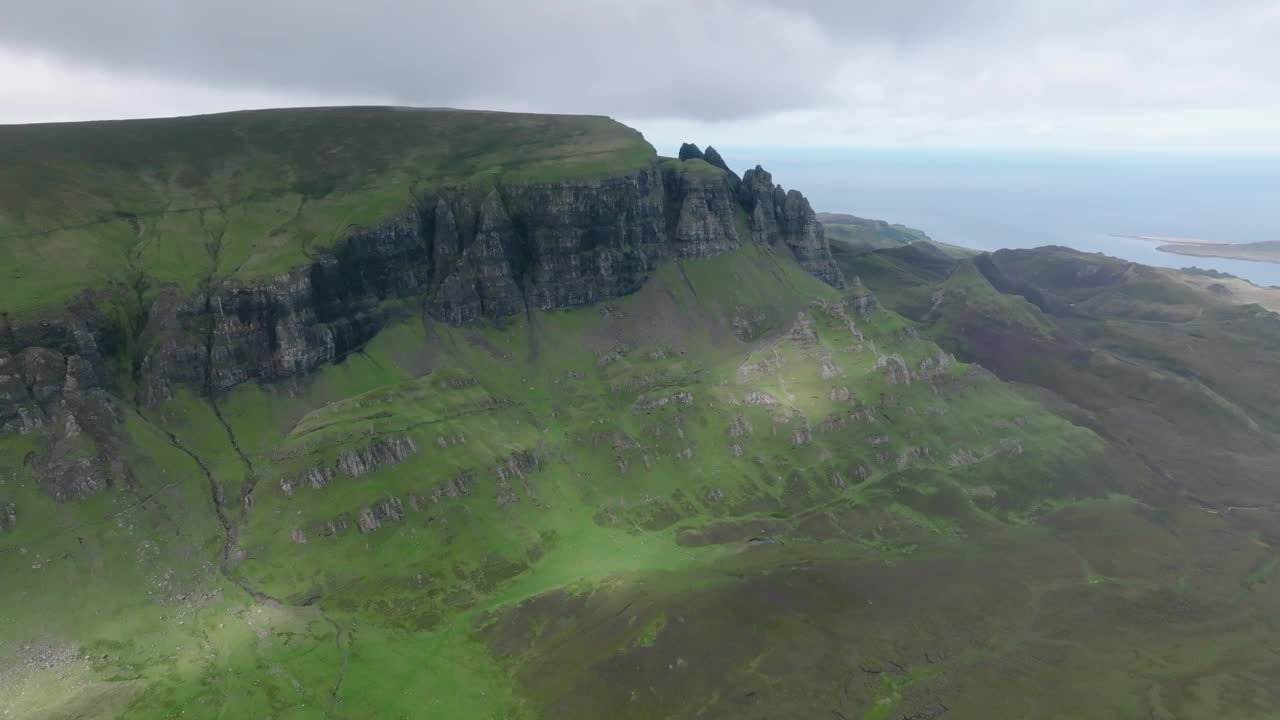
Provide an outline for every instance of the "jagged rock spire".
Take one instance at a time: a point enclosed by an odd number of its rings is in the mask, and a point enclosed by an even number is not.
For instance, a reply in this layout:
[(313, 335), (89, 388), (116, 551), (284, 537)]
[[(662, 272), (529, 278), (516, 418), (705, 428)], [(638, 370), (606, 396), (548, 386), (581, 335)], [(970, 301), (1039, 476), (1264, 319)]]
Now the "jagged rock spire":
[(727, 165), (722, 157), (714, 147), (708, 145), (703, 155), (703, 159), (710, 164), (731, 173), (733, 172)]
[(690, 143), (684, 143), (680, 149), (678, 157), (682, 161), (693, 159), (705, 159), (704, 155), (697, 145)]
[(815, 276), (836, 287), (845, 287), (845, 278), (831, 256), (823, 227), (817, 220), (808, 200), (797, 190), (786, 191), (781, 186), (773, 184), (772, 175), (758, 165), (745, 172), (738, 190), (739, 202), (747, 212), (754, 239), (758, 242), (771, 245), (781, 242), (790, 249), (801, 266)]

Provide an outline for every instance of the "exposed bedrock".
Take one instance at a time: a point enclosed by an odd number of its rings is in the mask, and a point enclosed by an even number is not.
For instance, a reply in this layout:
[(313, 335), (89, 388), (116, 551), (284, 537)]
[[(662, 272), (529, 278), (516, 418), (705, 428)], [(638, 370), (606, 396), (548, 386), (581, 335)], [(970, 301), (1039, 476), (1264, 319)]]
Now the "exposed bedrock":
[[(528, 308), (549, 309), (586, 305), (636, 292), (658, 262), (671, 258), (709, 257), (753, 241), (787, 248), (805, 269), (832, 285), (844, 286), (814, 212), (800, 192), (783, 192), (761, 168), (749, 170), (741, 181), (729, 172), (697, 173), (655, 164), (622, 176), (590, 181), (448, 188), (415, 198), (415, 206), (378, 226), (357, 230), (306, 266), (249, 286), (214, 282), (192, 296), (173, 290), (159, 292), (147, 308), (139, 346), (140, 400), (146, 405), (170, 396), (176, 382), (217, 392), (251, 380), (272, 381), (301, 375), (358, 349), (388, 322), (388, 300), (420, 298), (427, 315), (455, 325), (517, 314)], [(42, 331), (10, 332), (12, 352), (43, 344), (43, 336), (58, 335), (59, 346), (94, 341), (93, 322), (46, 322)]]
[(14, 320), (0, 314), (0, 432), (45, 432), (50, 449), (43, 458), (54, 494), (65, 498), (90, 494), (112, 482), (112, 459), (96, 449), (109, 432), (110, 392), (120, 393), (123, 377), (131, 376), (138, 403), (146, 407), (170, 397), (180, 384), (213, 394), (249, 381), (269, 382), (300, 376), (357, 350), (381, 330), (396, 312), (422, 312), (445, 323), (462, 324), (543, 309), (589, 305), (638, 291), (657, 264), (665, 260), (710, 257), (752, 242), (787, 248), (803, 268), (830, 284), (844, 287), (815, 214), (800, 192), (783, 192), (759, 166), (739, 179), (712, 148), (706, 154), (685, 152), (693, 160), (656, 162), (620, 176), (556, 183), (486, 184), (441, 188), (415, 196), (402, 213), (375, 226), (357, 229), (307, 264), (271, 278), (246, 284), (212, 277), (194, 294), (167, 286), (144, 291), (124, 286), (90, 295), (39, 319)]

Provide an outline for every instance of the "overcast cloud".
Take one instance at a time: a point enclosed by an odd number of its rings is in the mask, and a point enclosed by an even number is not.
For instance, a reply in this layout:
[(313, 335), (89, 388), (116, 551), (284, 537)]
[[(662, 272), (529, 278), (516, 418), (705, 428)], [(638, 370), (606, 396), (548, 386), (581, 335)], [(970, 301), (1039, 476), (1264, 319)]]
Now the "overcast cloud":
[(273, 106), (368, 103), (609, 114), (636, 126), (662, 147), (686, 137), (725, 144), (1097, 147), (1280, 149), (1280, 4), (1272, 0), (842, 0), (425, 0), (0, 0), (0, 122), (154, 116)]

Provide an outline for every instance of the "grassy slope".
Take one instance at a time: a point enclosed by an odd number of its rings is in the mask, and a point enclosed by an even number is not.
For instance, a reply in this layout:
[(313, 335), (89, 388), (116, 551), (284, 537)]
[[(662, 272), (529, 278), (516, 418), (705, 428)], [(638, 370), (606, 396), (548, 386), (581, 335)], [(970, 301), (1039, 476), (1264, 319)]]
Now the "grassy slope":
[(940, 251), (953, 258), (971, 257), (977, 253), (967, 248), (936, 242), (923, 231), (898, 224), (891, 224), (884, 221), (867, 219), (840, 213), (817, 213), (818, 220), (824, 225), (827, 238), (832, 241), (833, 251), (849, 254), (859, 254), (875, 250), (900, 249), (915, 243)]
[(245, 112), (174, 119), (0, 127), (0, 297), (0, 310), (16, 314), (57, 306), (81, 290), (146, 278), (152, 283), (176, 283), (188, 291), (210, 276), (246, 281), (279, 273), (305, 262), (311, 253), (340, 239), (354, 226), (375, 223), (409, 208), (414, 189), (466, 181), (550, 181), (621, 173), (653, 161), (654, 152), (638, 133), (607, 118), (384, 108), (337, 108)]
[[(1049, 403), (1117, 446), (1131, 448), (1159, 480), (1145, 498), (1151, 505), (1144, 517), (1174, 542), (1162, 547), (1141, 536), (1126, 540), (1132, 550), (1150, 554), (1144, 580), (1161, 596), (1149, 599), (1143, 610), (1164, 623), (1152, 636), (1158, 643), (1182, 646), (1160, 655), (1181, 677), (1181, 690), (1161, 682), (1139, 652), (1128, 670), (1150, 684), (1151, 697), (1120, 716), (1187, 717), (1271, 717), (1278, 711), (1280, 699), (1271, 689), (1278, 668), (1264, 646), (1276, 640), (1266, 604), (1273, 601), (1280, 504), (1273, 478), (1280, 465), (1280, 420), (1273, 376), (1280, 368), (1280, 326), (1275, 315), (1251, 302), (1267, 298), (1264, 289), (1227, 286), (1217, 279), (1157, 269), (1059, 248), (998, 252), (989, 263), (992, 285), (962, 262), (950, 276), (939, 279), (936, 264), (914, 264), (901, 255), (865, 256), (845, 264), (846, 272), (892, 281), (882, 296), (892, 306), (921, 321), (932, 336), (962, 356), (981, 362), (1004, 378), (1042, 388)], [(1103, 632), (1134, 639), (1133, 608), (1094, 608), (1091, 622), (1081, 633)], [(1101, 518), (1077, 514), (1076, 522), (1097, 523)]]
[(724, 170), (709, 163), (704, 160), (696, 158), (684, 161), (668, 158), (661, 161), (661, 166), (666, 169), (679, 170), (700, 178), (716, 178), (725, 174)]
[[(958, 541), (1022, 532), (1047, 537), (1027, 520), (1105, 493), (1109, 484), (1073, 474), (1086, 467), (1094, 478), (1118, 462), (1092, 434), (1055, 417), (1026, 395), (959, 364), (910, 385), (888, 386), (872, 351), (901, 354), (913, 369), (937, 348), (910, 336), (902, 319), (882, 310), (855, 320), (864, 342), (812, 300), (839, 301), (835, 292), (762, 248), (749, 247), (721, 258), (665, 265), (640, 293), (600, 308), (538, 314), (503, 325), (461, 329), (411, 321), (382, 333), (365, 351), (292, 388), (243, 387), (217, 401), (247, 457), (238, 457), (206, 400), (186, 395), (131, 424), (131, 435), (154, 469), (137, 494), (175, 482), (150, 503), (124, 512), (81, 545), (69, 531), (46, 540), (20, 539), (27, 553), (0, 553), (6, 575), (26, 590), (5, 595), (0, 640), (14, 649), (33, 641), (75, 643), (90, 659), (16, 678), (23, 691), (0, 710), (16, 717), (63, 714), (105, 695), (97, 717), (165, 718), (181, 707), (185, 717), (594, 717), (607, 712), (636, 717), (736, 714), (739, 703), (724, 693), (766, 682), (759, 712), (805, 714), (838, 700), (848, 716), (921, 706), (910, 688), (948, 675), (925, 667), (849, 690), (823, 688), (847, 663), (814, 666), (770, 653), (833, 653), (873, 622), (914, 622), (893, 608), (923, 586), (953, 592), (963, 573), (913, 572), (978, 550)], [(251, 470), (261, 483), (240, 535), (247, 557), (231, 575), (280, 601), (254, 600), (216, 573), (219, 539), (202, 471), (157, 428), (202, 461), (232, 499)], [(286, 496), (278, 481), (377, 435), (411, 436), (421, 450), (401, 465)], [(403, 500), (407, 517), (368, 534), (317, 535), (320, 524), (391, 496)], [(500, 507), (497, 465), (519, 449), (537, 453), (539, 469), (508, 480), (519, 501)], [(75, 511), (99, 519), (125, 500), (103, 497), (104, 507), (58, 507), (20, 489), (23, 514)], [(470, 470), (470, 493), (409, 509), (410, 493), (429, 499), (432, 487)], [(718, 670), (673, 680), (667, 665), (682, 667), (719, 642)], [(884, 617), (839, 610), (882, 583)], [(795, 594), (810, 620), (759, 602), (775, 593)], [(1042, 580), (1074, 589), (1085, 582), (1075, 562)], [(136, 587), (161, 576), (172, 597), (141, 601)], [(733, 339), (732, 326), (749, 317), (759, 337), (748, 344)], [(73, 593), (88, 572), (105, 579), (101, 593)], [(957, 656), (955, 668), (987, 665), (986, 650)], [(31, 554), (61, 558), (62, 571), (31, 565)], [(778, 405), (743, 405), (748, 392), (768, 392)], [(902, 626), (898, 643), (903, 649), (928, 639)], [(901, 568), (899, 580), (877, 578), (887, 562)], [(31, 482), (15, 465), (8, 492)], [(834, 623), (836, 636), (814, 635), (817, 622)], [(32, 606), (31, 598), (61, 597), (59, 606)], [(924, 447), (933, 455), (910, 462), (907, 449)], [(1004, 561), (989, 571), (1016, 584)], [(865, 589), (838, 587), (868, 572)], [(295, 527), (309, 532), (306, 545), (289, 539)], [(1122, 502), (1110, 511), (1123, 520), (1133, 510)], [(977, 608), (987, 596), (980, 592), (960, 605)], [(812, 322), (816, 339), (791, 329)], [(831, 399), (844, 386), (852, 400)], [(51, 679), (75, 671), (75, 682)]]
[(863, 219), (852, 215), (833, 213), (818, 213), (818, 220), (823, 224), (829, 239), (841, 242), (854, 248), (866, 250), (899, 247), (916, 242), (927, 242), (931, 240), (923, 231), (901, 225), (888, 223), (883, 221)]
[(1188, 268), (1178, 275), (1183, 282), (1217, 298), (1240, 304), (1256, 304), (1273, 312), (1280, 312), (1280, 288), (1261, 286), (1230, 275), (1201, 270), (1197, 268)]
[(1224, 284), (1225, 280), (1136, 265), (1123, 261), (1054, 247), (1028, 251), (1001, 251), (986, 263), (998, 289), (968, 261), (959, 263), (941, 279), (937, 264), (922, 265), (896, 254), (855, 260), (845, 269), (864, 272), (873, 288), (879, 280), (892, 280), (895, 290), (882, 294), (890, 305), (926, 324), (940, 341), (965, 356), (978, 360), (1004, 377), (1045, 387), (1092, 414), (1093, 420), (1148, 453), (1155, 464), (1171, 468), (1170, 457), (1181, 458), (1209, 478), (1223, 473), (1221, 448), (1239, 448), (1263, 455), (1256, 462), (1268, 466), (1274, 441), (1269, 437), (1280, 425), (1273, 384), (1266, 380), (1279, 361), (1275, 316), (1255, 303), (1258, 299), (1274, 301), (1265, 289)]

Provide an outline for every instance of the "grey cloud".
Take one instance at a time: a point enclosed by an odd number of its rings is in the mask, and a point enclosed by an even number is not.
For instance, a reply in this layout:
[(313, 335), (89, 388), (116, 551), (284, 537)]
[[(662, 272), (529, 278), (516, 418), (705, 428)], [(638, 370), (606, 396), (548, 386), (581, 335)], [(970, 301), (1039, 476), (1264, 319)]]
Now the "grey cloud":
[(748, 0), (759, 6), (766, 6), (809, 18), (843, 37), (854, 39), (880, 38), (907, 46), (956, 40), (978, 46), (985, 40), (1018, 34), (1071, 31), (1090, 32), (1112, 27), (1144, 23), (1154, 18), (1184, 15), (1212, 16), (1225, 9), (1244, 7), (1262, 8), (1271, 4), (1269, 0), (1218, 0), (1211, 5), (1203, 0), (897, 0), (893, 3), (856, 0)]
[(807, 75), (830, 49), (804, 22), (776, 9), (744, 7), (732, 2), (682, 2), (678, 0), (642, 0), (628, 4), (569, 0), (440, 2), (253, 0), (206, 2), (155, 0), (7, 2), (0, 28), (0, 45), (48, 53), (77, 62), (209, 83), (376, 95), (407, 104), (464, 105), (485, 102), (515, 109), (606, 112), (636, 115), (683, 114), (711, 120), (813, 105), (822, 100), (822, 90)]
[(1272, 0), (709, 0), (466, 0), (462, 2), (386, 0), (0, 0), (0, 48), (38, 53), (83, 67), (208, 87), (276, 93), (283, 97), (371, 98), (393, 103), (557, 112), (601, 112), (638, 121), (686, 120), (720, 124), (781, 118), (776, 127), (811, 127), (873, 139), (901, 133), (898, 128), (943, 135), (958, 127), (997, 137), (1011, 126), (1046, 137), (1072, 122), (1105, 128), (1110, 117), (1140, 128), (1146, 115), (1166, 127), (1212, 126), (1204, 110), (1263, 118), (1280, 109), (1280, 45), (1280, 4)]

